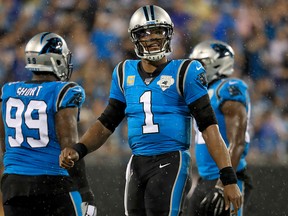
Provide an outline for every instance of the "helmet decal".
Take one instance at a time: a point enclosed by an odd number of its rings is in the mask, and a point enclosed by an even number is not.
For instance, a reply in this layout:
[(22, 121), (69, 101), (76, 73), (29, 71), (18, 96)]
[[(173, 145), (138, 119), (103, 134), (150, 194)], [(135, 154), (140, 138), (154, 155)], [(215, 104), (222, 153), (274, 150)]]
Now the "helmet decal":
[(63, 43), (60, 38), (55, 38), (57, 37), (48, 39), (46, 44), (39, 53), (40, 56), (40, 54), (51, 53), (62, 54), (62, 49)]
[(219, 52), (219, 58), (221, 58), (225, 56), (227, 56), (227, 53), (230, 57), (234, 57), (234, 54), (227, 48), (228, 47), (223, 45), (223, 44), (216, 43), (212, 43), (214, 44), (211, 44), (211, 48), (213, 48), (218, 54)]
[[(154, 9), (153, 5), (150, 5), (151, 20), (155, 20), (155, 16)], [(147, 8), (147, 6), (144, 6), (143, 9), (146, 20), (149, 21), (149, 16)]]

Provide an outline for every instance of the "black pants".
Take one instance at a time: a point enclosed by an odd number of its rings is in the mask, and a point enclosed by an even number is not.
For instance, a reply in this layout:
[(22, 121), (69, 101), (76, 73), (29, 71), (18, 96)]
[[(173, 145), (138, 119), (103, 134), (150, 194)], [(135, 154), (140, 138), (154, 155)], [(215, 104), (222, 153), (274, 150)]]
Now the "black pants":
[(69, 176), (33, 176), (10, 174), (4, 174), (1, 181), (1, 186), (3, 198), (3, 205), (5, 216), (74, 216), (81, 214), (81, 196), (74, 186), (73, 182)]
[(127, 167), (126, 176), (125, 199), (125, 207), (126, 215), (133, 216), (155, 216), (182, 215), (182, 209), (185, 197), (191, 185), (191, 181), (189, 173), (190, 157), (186, 152), (177, 151), (161, 155), (153, 156), (132, 156)]
[(77, 215), (75, 211), (74, 205), (68, 192), (64, 194), (59, 194), (51, 196), (47, 195), (41, 195), (25, 197), (23, 196), (15, 197), (5, 203), (3, 207), (4, 207), (5, 216), (62, 216), (75, 216)]

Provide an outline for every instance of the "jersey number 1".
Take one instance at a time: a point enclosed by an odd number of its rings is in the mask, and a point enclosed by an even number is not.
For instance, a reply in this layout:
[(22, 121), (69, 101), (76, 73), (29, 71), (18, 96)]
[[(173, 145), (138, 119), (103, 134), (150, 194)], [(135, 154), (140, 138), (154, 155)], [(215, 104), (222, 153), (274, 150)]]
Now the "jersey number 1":
[(144, 105), (143, 106), (145, 117), (145, 121), (144, 119), (145, 125), (142, 126), (143, 132), (144, 134), (151, 133), (158, 133), (159, 131), (159, 126), (158, 124), (154, 124), (153, 120), (153, 116), (151, 103), (152, 99), (151, 95), (151, 91), (145, 91), (140, 98), (140, 102)]

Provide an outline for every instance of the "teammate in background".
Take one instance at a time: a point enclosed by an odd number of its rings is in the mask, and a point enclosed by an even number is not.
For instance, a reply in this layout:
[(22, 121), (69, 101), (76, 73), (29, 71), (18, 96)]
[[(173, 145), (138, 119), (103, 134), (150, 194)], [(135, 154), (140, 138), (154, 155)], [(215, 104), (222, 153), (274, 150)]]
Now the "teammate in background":
[[(61, 149), (77, 142), (78, 138), (77, 124), (80, 108), (85, 99), (85, 92), (80, 86), (73, 82), (68, 82), (72, 73), (71, 54), (64, 39), (55, 33), (44, 32), (34, 36), (25, 47), (26, 68), (33, 72), (33, 77), (31, 81), (6, 83), (2, 88), (1, 97), (0, 142), (3, 153), (4, 172), (1, 187), (3, 195), (3, 203), (5, 216), (37, 216), (41, 215), (50, 216), (54, 215), (61, 216), (78, 216), (82, 214), (81, 207), (82, 200), (79, 191), (83, 192), (83, 202), (82, 206), (85, 211), (91, 211), (91, 207), (86, 202), (93, 202), (94, 198), (85, 182), (86, 176), (81, 176), (78, 166), (85, 169), (84, 161), (76, 165), (73, 175), (81, 178), (75, 184), (67, 171), (59, 166), (59, 156)], [(83, 212), (83, 215), (97, 215), (90, 213)], [(84, 187), (79, 188), (79, 184)]]
[[(190, 56), (191, 59), (200, 61), (206, 70), (208, 83), (208, 91), (213, 109), (216, 115), (220, 132), (229, 150), (230, 155), (233, 168), (237, 171), (238, 185), (244, 197), (244, 205), (246, 204), (252, 188), (251, 179), (247, 172), (247, 163), (245, 159), (248, 152), (249, 144), (250, 140), (248, 132), (248, 128), (250, 116), (250, 101), (248, 88), (244, 81), (236, 78), (228, 77), (233, 73), (234, 67), (234, 52), (231, 46), (221, 41), (215, 40), (208, 40), (202, 42), (195, 46)], [(206, 145), (200, 131), (196, 128), (195, 149), (196, 163), (200, 177), (191, 198), (191, 216), (220, 215), (230, 215), (229, 212), (225, 212), (223, 207), (224, 205), (223, 190), (223, 186), (219, 180), (219, 170), (208, 150), (210, 144)], [(238, 210), (238, 215), (243, 215), (243, 207)]]
[(105, 110), (95, 123), (87, 130), (78, 143), (71, 148), (65, 148), (61, 153), (59, 162), (62, 167), (69, 168), (87, 154), (101, 147), (123, 119), (127, 116), (129, 145), (132, 151), (132, 155), (127, 166), (124, 203), (125, 207), (125, 214), (131, 216), (158, 216), (181, 215), (183, 211), (182, 205), (190, 186), (189, 170), (191, 158), (189, 152), (191, 128), (191, 114), (194, 116), (214, 158), (220, 170), (221, 179), (225, 185), (224, 190), (227, 208), (231, 201), (236, 209), (241, 208), (242, 198), (237, 183), (236, 175), (231, 165), (230, 157), (225, 144), (219, 132), (217, 122), (209, 100), (205, 76), (205, 70), (198, 61), (184, 60), (168, 60), (167, 56), (171, 51), (170, 44), (173, 32), (173, 24), (167, 12), (158, 6), (148, 5), (140, 8), (132, 15), (128, 31), (135, 46), (135, 51), (140, 60), (126, 60), (118, 64), (113, 71), (109, 102)]

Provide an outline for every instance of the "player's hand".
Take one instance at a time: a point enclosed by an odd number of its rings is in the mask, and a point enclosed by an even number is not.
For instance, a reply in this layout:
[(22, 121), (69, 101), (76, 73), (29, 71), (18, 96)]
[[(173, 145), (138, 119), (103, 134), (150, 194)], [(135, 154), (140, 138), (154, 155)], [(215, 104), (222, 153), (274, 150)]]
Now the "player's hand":
[(74, 162), (75, 162), (79, 160), (79, 154), (72, 148), (66, 147), (66, 148), (62, 150), (60, 155), (59, 156), (59, 163), (60, 167), (67, 169), (72, 168), (74, 166)]
[(96, 206), (90, 205), (86, 202), (82, 202), (81, 205), (82, 212), (82, 216), (97, 216), (97, 210)]
[(208, 193), (201, 202), (200, 207), (202, 216), (222, 216), (226, 215), (229, 216), (229, 210), (225, 210), (225, 205), (224, 194), (223, 189), (214, 187), (215, 188)]
[(231, 184), (224, 186), (224, 194), (225, 206), (225, 210), (228, 210), (230, 206), (231, 202), (233, 207), (231, 211), (231, 215), (236, 216), (238, 215), (238, 211), (241, 207), (242, 206), (243, 198), (238, 186), (236, 185), (238, 184)]

